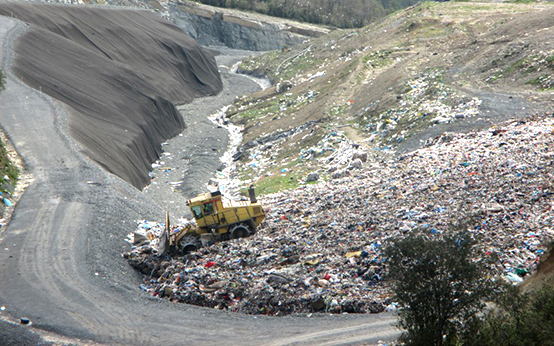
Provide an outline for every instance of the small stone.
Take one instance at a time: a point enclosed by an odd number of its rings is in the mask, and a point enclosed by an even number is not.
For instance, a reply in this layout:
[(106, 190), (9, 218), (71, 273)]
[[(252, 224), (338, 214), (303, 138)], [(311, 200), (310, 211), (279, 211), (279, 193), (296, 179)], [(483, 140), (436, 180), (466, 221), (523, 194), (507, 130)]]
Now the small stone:
[(339, 170), (341, 171), (337, 171), (332, 174), (332, 179), (337, 179), (345, 177), (351, 174), (346, 170)]
[(492, 203), (486, 210), (489, 212), (491, 212), (495, 213), (502, 212), (504, 209), (505, 208), (501, 205), (496, 203)]
[(308, 174), (305, 181), (308, 182), (313, 182), (319, 180), (319, 174), (316, 172), (312, 172)]
[(349, 167), (351, 169), (361, 169), (362, 167), (362, 160), (360, 159), (356, 159), (352, 161)]

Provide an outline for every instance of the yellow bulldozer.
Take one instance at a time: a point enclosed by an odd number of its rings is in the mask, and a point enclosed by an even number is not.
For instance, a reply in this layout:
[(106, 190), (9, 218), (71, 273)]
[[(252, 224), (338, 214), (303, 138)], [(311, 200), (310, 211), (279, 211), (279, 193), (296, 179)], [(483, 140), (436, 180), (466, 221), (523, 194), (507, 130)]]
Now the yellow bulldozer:
[(186, 254), (195, 250), (202, 245), (224, 240), (247, 237), (255, 233), (257, 227), (261, 224), (265, 217), (265, 213), (260, 203), (257, 201), (253, 187), (250, 187), (249, 192), (250, 201), (233, 201), (223, 200), (222, 195), (219, 191), (204, 193), (187, 201), (195, 222), (189, 222), (172, 230), (170, 226), (169, 213), (166, 213), (166, 227), (160, 239), (159, 248), (159, 253), (163, 255), (169, 252)]

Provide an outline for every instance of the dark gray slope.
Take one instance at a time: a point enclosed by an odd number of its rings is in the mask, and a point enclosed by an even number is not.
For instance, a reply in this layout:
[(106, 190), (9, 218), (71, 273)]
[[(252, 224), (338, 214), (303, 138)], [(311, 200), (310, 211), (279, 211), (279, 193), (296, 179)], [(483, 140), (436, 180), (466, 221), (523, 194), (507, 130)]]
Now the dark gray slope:
[(215, 94), (221, 90), (222, 84), (213, 55), (199, 46), (178, 28), (151, 12), (130, 10), (111, 10), (87, 7), (53, 6), (38, 4), (2, 3), (0, 7), (0, 14), (20, 19), (32, 25), (18, 42), (13, 70), (25, 83), (65, 103), (68, 109), (70, 133), (81, 143), (86, 154), (109, 171), (117, 175), (141, 189), (149, 182), (148, 171), (161, 152), (161, 142), (178, 134), (186, 125), (174, 105), (190, 102), (195, 97)]

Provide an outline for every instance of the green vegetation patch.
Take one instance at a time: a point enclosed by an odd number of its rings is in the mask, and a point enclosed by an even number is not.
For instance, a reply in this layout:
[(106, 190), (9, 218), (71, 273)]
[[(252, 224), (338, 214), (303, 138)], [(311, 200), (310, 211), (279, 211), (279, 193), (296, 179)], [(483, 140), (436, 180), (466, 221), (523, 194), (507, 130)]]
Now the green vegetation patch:
[(411, 38), (429, 39), (434, 38), (446, 36), (454, 32), (452, 28), (441, 21), (435, 18), (419, 18), (421, 19), (413, 20), (408, 22), (403, 26), (402, 31), (409, 32)]
[(523, 293), (519, 286), (507, 286), (496, 300), (497, 308), (488, 312), (484, 318), (472, 323), (467, 320), (468, 334), (472, 337), (463, 345), (478, 345), (482, 346), (497, 345), (551, 345), (554, 338), (554, 330), (552, 326), (554, 322), (554, 287), (545, 283), (537, 292)]
[(279, 113), (279, 103), (275, 100), (271, 100), (271, 101), (260, 103), (250, 108), (240, 112), (237, 115), (239, 119), (246, 119), (248, 123), (250, 121), (255, 121), (264, 118), (269, 115), (274, 115)]
[(5, 86), (5, 76), (2, 71), (1, 69), (0, 72), (0, 91), (4, 90)]
[(256, 187), (260, 195), (265, 195), (285, 190), (298, 188), (296, 187), (300, 186), (298, 181), (300, 177), (296, 174), (292, 173), (290, 174), (274, 175), (262, 178), (256, 183)]
[(19, 175), (19, 170), (11, 161), (5, 146), (4, 143), (0, 142), (0, 191), (3, 194), (8, 194), (14, 187)]
[(545, 74), (538, 77), (530, 80), (526, 82), (526, 84), (538, 86), (540, 90), (554, 90), (554, 76)]
[(370, 53), (364, 56), (362, 60), (364, 64), (368, 65), (374, 68), (389, 66), (392, 62), (390, 56), (392, 52), (391, 50), (378, 50)]
[(302, 54), (292, 59), (288, 62), (280, 65), (276, 73), (276, 76), (283, 80), (291, 79), (292, 78), (305, 73), (308, 71), (312, 71), (314, 70), (323, 63), (324, 59), (315, 57), (311, 54)]
[[(531, 75), (546, 69), (554, 70), (554, 55), (539, 54), (541, 55), (533, 55), (519, 59), (513, 62), (505, 69), (501, 69), (502, 59), (494, 59), (491, 63), (492, 66), (500, 69), (484, 80), (488, 83), (493, 84), (502, 78), (508, 77), (513, 78), (513, 76), (518, 74)], [(541, 90), (551, 90), (553, 87), (552, 76), (548, 74), (543, 74), (527, 81), (526, 84), (538, 86)], [(504, 59), (511, 57), (513, 53), (505, 53)]]

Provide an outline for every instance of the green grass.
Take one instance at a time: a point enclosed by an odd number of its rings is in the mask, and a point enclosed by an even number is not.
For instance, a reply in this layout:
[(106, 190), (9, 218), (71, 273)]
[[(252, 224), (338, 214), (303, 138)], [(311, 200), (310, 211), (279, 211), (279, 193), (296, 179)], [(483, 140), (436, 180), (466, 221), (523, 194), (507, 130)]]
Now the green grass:
[[(494, 4), (490, 5), (489, 5), (485, 3), (472, 3), (471, 0), (466, 1), (466, 0), (462, 1), (458, 0), (454, 2), (458, 4), (452, 6), (452, 9), (460, 11), (468, 12), (481, 11), (492, 11), (497, 10), (497, 8)], [(466, 5), (462, 3), (470, 3)]]
[(511, 65), (508, 68), (505, 72), (507, 74), (513, 73), (514, 72), (522, 68), (525, 61), (525, 59), (521, 59), (515, 62)]
[(274, 100), (270, 102), (264, 102), (244, 111), (238, 113), (238, 118), (245, 119), (249, 121), (253, 121), (264, 118), (268, 115), (273, 114), (279, 114), (279, 103)]
[(538, 1), (534, 0), (514, 0), (510, 2), (521, 4), (526, 4), (535, 3)]
[(290, 172), (270, 176), (259, 180), (256, 184), (256, 188), (260, 195), (264, 195), (281, 191), (291, 189), (297, 188), (300, 184), (299, 180), (303, 178), (297, 173), (293, 172), (289, 171)]
[(308, 71), (314, 71), (317, 67), (323, 63), (324, 59), (320, 58), (315, 58), (306, 54), (298, 57), (294, 59), (290, 62), (290, 65), (287, 63), (284, 64), (279, 71), (278, 77), (284, 80), (287, 80), (298, 75), (306, 73)]

